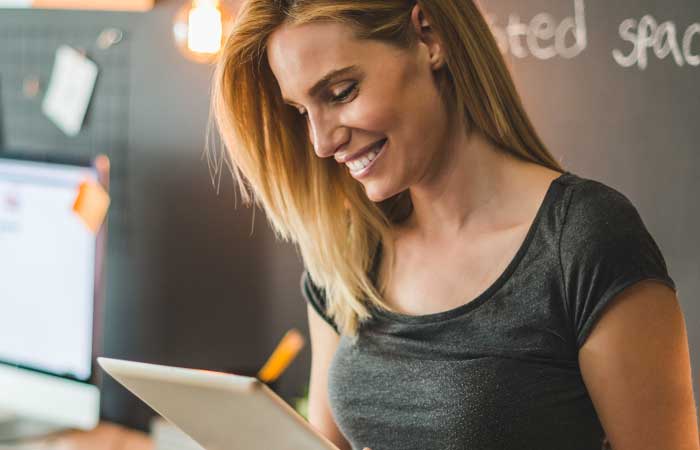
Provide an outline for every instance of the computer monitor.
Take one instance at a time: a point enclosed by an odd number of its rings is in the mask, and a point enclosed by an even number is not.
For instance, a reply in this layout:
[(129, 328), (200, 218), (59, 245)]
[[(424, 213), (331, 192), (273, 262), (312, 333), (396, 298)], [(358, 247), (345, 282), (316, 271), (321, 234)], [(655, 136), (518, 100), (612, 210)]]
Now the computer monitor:
[(30, 157), (0, 153), (0, 387), (0, 441), (16, 440), (48, 433), (67, 428), (90, 429), (98, 424), (100, 398), (95, 369), (95, 358), (101, 346), (102, 276), (106, 227), (103, 223), (97, 232), (92, 231), (72, 209), (82, 182), (99, 183), (108, 190), (109, 161), (104, 155), (90, 160)]

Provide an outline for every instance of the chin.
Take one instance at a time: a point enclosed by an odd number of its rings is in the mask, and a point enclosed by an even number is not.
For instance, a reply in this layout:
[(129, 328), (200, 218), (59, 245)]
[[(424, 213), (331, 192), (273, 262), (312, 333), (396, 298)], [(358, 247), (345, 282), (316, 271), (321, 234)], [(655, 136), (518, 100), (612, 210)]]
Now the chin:
[(386, 196), (382, 196), (370, 195), (368, 194), (367, 196), (369, 200), (375, 203), (378, 203), (390, 197)]
[(379, 186), (375, 186), (373, 182), (368, 185), (365, 185), (365, 192), (368, 199), (375, 203), (378, 203), (388, 199), (400, 192), (400, 191), (396, 192), (395, 190), (389, 189), (383, 189)]

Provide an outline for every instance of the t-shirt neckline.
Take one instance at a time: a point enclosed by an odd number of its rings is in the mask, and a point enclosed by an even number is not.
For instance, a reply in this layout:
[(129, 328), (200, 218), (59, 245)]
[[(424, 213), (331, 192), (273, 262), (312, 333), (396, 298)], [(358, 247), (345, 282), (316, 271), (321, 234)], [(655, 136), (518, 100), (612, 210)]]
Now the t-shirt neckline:
[[(499, 277), (479, 295), (470, 301), (451, 309), (434, 313), (414, 315), (393, 312), (372, 306), (373, 315), (398, 322), (407, 323), (432, 323), (452, 319), (475, 309), (486, 301), (505, 284), (526, 254), (544, 216), (554, 198), (556, 184), (562, 181), (565, 177), (574, 175), (570, 171), (565, 171), (551, 182), (529, 228), (524, 240), (514, 256)], [(376, 282), (376, 271), (378, 267), (378, 261), (381, 254), (382, 247), (380, 243), (372, 269), (371, 277)]]

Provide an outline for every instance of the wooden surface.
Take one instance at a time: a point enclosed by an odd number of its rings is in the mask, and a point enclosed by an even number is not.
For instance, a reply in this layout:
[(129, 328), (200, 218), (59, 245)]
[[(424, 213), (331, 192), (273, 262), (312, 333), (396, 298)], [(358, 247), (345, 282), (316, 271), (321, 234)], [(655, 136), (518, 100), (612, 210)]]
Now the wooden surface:
[(0, 446), (0, 450), (116, 450), (154, 450), (154, 445), (149, 436), (145, 433), (125, 428), (121, 426), (104, 422), (93, 430), (88, 432), (78, 431), (71, 431), (54, 435), (48, 438), (38, 441), (27, 442), (19, 446)]

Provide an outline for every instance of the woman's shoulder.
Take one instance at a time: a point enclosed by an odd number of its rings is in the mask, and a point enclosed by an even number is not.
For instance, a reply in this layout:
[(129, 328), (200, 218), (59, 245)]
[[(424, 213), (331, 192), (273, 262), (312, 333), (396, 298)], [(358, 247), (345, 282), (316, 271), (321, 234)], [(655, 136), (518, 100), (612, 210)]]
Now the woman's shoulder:
[(601, 181), (583, 176), (572, 172), (567, 171), (558, 181), (566, 186), (571, 191), (577, 193), (577, 197), (592, 200), (617, 201), (630, 202), (629, 198), (621, 191), (611, 185)]
[(326, 299), (324, 290), (313, 281), (308, 270), (304, 269), (301, 275), (300, 286), (302, 292), (304, 296), (312, 305), (316, 309), (326, 310)]
[(559, 258), (567, 308), (574, 324), (577, 344), (580, 348), (608, 303), (624, 289), (644, 279), (658, 280), (675, 290), (675, 283), (669, 274), (663, 254), (648, 229), (636, 207), (628, 197), (617, 189), (599, 181), (572, 176), (567, 189), (565, 212), (559, 243)]
[(629, 197), (619, 190), (601, 181), (583, 177), (572, 173), (568, 173), (559, 180), (565, 187), (565, 194), (563, 198), (563, 221), (565, 226), (574, 227), (581, 231), (592, 228), (604, 231), (621, 226), (628, 226), (632, 223), (640, 221), (641, 217), (638, 210)]
[(559, 240), (560, 257), (563, 264), (583, 270), (598, 270), (604, 262), (621, 267), (626, 267), (631, 271), (645, 268), (650, 272), (665, 271), (666, 267), (662, 253), (638, 209), (628, 196), (619, 190), (603, 182), (574, 175), (567, 180), (568, 185), (565, 197), (563, 216)]
[(302, 273), (300, 280), (300, 286), (303, 297), (312, 307), (328, 324), (332, 326), (335, 331), (338, 332), (338, 326), (327, 313), (327, 303), (325, 290), (317, 285), (312, 279), (307, 269), (305, 269)]

